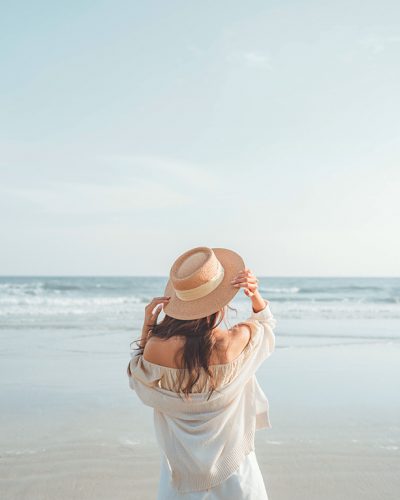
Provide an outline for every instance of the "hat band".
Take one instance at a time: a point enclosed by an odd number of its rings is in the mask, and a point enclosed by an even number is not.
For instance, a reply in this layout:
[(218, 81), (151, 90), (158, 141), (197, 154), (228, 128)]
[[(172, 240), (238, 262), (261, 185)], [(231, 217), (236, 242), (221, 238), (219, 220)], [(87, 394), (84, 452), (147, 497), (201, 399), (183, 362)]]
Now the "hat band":
[(220, 263), (219, 268), (216, 275), (207, 282), (197, 287), (191, 289), (183, 290), (178, 290), (174, 289), (176, 295), (180, 300), (185, 301), (189, 301), (198, 299), (204, 297), (210, 293), (215, 290), (222, 281), (224, 276), (224, 269)]

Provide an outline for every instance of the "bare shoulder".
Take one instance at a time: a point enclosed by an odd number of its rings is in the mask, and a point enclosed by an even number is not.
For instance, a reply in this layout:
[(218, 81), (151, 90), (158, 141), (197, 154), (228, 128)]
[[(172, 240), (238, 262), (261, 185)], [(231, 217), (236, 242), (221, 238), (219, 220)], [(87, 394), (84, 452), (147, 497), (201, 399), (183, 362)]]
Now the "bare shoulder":
[(232, 327), (229, 331), (231, 342), (236, 345), (243, 350), (247, 345), (251, 338), (252, 332), (250, 325), (243, 323), (238, 323)]
[(151, 363), (174, 368), (176, 367), (175, 358), (178, 352), (184, 344), (184, 339), (175, 336), (168, 339), (162, 339), (155, 337), (150, 337), (147, 341), (143, 353), (143, 358)]
[(225, 348), (226, 353), (230, 359), (234, 359), (245, 349), (249, 342), (251, 338), (251, 330), (250, 326), (244, 323), (238, 323), (230, 328), (229, 330), (221, 330), (217, 338), (218, 343)]

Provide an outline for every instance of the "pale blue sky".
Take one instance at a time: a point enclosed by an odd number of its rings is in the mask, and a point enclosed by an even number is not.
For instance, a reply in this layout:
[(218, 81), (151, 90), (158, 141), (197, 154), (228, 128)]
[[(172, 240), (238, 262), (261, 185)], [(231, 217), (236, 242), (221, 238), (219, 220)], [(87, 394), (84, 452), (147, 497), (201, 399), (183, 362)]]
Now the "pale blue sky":
[(61, 2), (7, 2), (0, 14), (0, 221), (2, 237), (0, 248), (0, 274), (93, 274), (166, 275), (173, 260), (186, 249), (200, 245), (229, 247), (241, 253), (249, 267), (260, 275), (357, 276), (400, 275), (400, 141), (400, 7), (397, 1), (195, 1), (79, 1)]

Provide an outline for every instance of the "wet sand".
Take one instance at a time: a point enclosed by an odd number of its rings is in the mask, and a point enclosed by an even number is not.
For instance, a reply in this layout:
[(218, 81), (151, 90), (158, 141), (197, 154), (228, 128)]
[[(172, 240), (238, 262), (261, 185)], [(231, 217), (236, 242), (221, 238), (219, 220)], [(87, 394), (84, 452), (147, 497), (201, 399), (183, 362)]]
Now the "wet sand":
[[(127, 357), (118, 344), (125, 345), (126, 339), (113, 334), (114, 351), (107, 349), (89, 354), (85, 349), (70, 349), (70, 345), (55, 344), (54, 351), (43, 349), (35, 336), (36, 350), (29, 346), (28, 337), (21, 340), (20, 348), (3, 351), (0, 370), (0, 498), (8, 500), (55, 500), (72, 499), (105, 500), (152, 499), (156, 497), (159, 473), (159, 450), (154, 438), (152, 410), (142, 405), (134, 392), (129, 389), (125, 372)], [(314, 343), (285, 347), (284, 337), (279, 337), (276, 353), (260, 368), (257, 377), (269, 400), (272, 428), (258, 431), (256, 435), (256, 452), (266, 485), (270, 500), (398, 500), (400, 488), (400, 404), (397, 387), (400, 376), (400, 346), (399, 342), (370, 340), (350, 343)], [(90, 342), (91, 337), (85, 336), (83, 342)]]
[[(8, 457), (6, 464), (3, 457), (1, 464), (1, 491), (3, 499), (40, 500), (68, 499), (129, 500), (150, 500), (156, 498), (158, 481), (159, 453), (156, 447), (133, 448), (128, 446), (84, 446), (78, 444), (34, 454)], [(397, 500), (400, 487), (399, 462), (397, 453), (389, 450), (376, 450), (358, 445), (349, 446), (345, 449), (296, 444), (280, 446), (272, 444), (262, 447), (258, 444), (257, 455), (270, 500), (338, 500), (349, 499), (380, 500)]]

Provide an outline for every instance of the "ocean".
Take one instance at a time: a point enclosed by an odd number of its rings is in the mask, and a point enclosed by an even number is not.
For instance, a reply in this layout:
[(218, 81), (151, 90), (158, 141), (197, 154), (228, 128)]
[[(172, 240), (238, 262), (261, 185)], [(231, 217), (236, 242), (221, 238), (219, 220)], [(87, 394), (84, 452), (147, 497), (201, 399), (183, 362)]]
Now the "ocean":
[[(165, 285), (167, 281), (167, 277), (0, 277), (0, 316), (1, 328), (21, 328), (33, 326), (40, 328), (52, 328), (56, 326), (110, 329), (128, 329), (138, 322), (144, 305), (154, 296), (163, 295)], [(374, 319), (378, 318), (393, 319), (400, 319), (400, 278), (340, 278), (274, 277), (272, 278), (259, 278), (259, 288), (262, 295), (270, 301), (276, 315), (283, 319)], [(234, 301), (243, 312), (249, 299), (240, 291)]]

